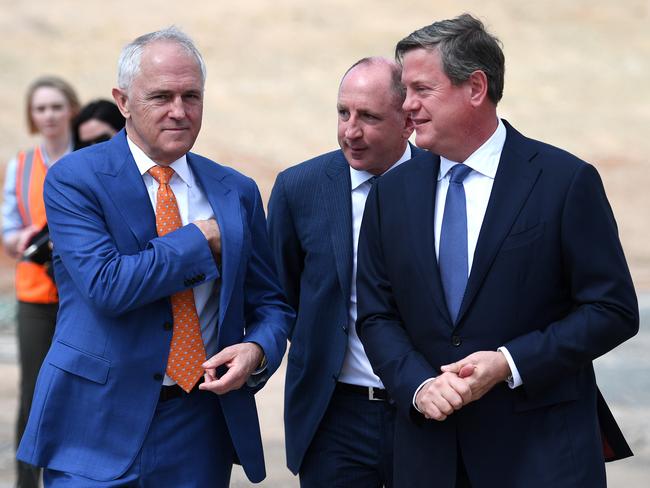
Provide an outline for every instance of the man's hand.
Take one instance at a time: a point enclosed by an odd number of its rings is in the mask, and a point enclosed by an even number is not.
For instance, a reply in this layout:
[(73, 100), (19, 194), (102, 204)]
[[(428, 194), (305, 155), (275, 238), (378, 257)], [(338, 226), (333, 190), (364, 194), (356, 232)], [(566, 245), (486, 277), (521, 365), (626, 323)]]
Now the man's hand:
[(214, 258), (218, 265), (221, 263), (221, 236), (219, 226), (214, 218), (207, 220), (199, 220), (193, 222), (203, 234), (208, 242)]
[[(240, 343), (225, 348), (201, 365), (205, 370), (204, 379), (204, 383), (199, 385), (199, 389), (211, 391), (217, 394), (224, 394), (230, 391), (238, 389), (242, 386), (253, 372), (257, 369), (261, 362), (264, 355), (262, 348), (258, 344), (252, 343)], [(226, 366), (228, 370), (223, 376), (219, 377), (216, 372), (217, 368), (222, 365)]]
[(456, 410), (458, 410), (472, 400), (472, 392), (466, 381), (455, 373), (445, 372), (427, 383), (423, 386), (416, 396), (415, 402), (418, 408), (427, 419), (432, 419), (440, 421), (444, 420)]
[(460, 361), (447, 365), (441, 366), (441, 371), (448, 373), (454, 373), (464, 378), (471, 389), (472, 394), (471, 401), (475, 401), (479, 399), (494, 387), (498, 383), (506, 380), (511, 373), (506, 359), (503, 353), (492, 351), (479, 351), (468, 356)]
[(9, 255), (14, 258), (21, 258), (30, 241), (40, 230), (40, 228), (34, 225), (29, 225), (20, 230), (13, 232), (10, 237), (4, 240), (4, 247)]

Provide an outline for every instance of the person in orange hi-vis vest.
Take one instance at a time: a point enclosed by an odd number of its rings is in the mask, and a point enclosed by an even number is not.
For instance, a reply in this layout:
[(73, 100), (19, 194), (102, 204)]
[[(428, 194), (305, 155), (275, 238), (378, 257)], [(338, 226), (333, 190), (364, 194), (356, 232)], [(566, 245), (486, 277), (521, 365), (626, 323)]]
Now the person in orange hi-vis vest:
[[(2, 241), (7, 253), (18, 260), (16, 271), (17, 329), (21, 374), (20, 387), (20, 399), (16, 429), (17, 441), (21, 438), (29, 412), (38, 371), (50, 345), (54, 331), (58, 304), (57, 290), (51, 274), (47, 234), (45, 209), (43, 199), (43, 185), (47, 169), (72, 149), (71, 122), (80, 109), (76, 93), (68, 83), (57, 77), (45, 76), (35, 80), (27, 89), (26, 106), (28, 127), (31, 133), (40, 136), (39, 144), (30, 150), (22, 151), (7, 164), (2, 209)], [(38, 487), (40, 469), (18, 461), (17, 468), (17, 487)]]

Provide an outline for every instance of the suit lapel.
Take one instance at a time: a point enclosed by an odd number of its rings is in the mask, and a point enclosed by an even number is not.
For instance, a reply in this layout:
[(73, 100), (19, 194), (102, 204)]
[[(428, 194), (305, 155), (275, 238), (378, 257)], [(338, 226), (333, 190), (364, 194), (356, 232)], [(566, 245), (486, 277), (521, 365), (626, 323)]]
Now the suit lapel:
[(196, 180), (206, 196), (211, 206), (220, 229), (221, 236), (222, 260), (219, 323), (223, 323), (224, 316), (229, 304), (236, 280), (241, 258), (241, 250), (243, 243), (243, 224), (239, 197), (239, 193), (223, 183), (223, 179), (225, 175), (217, 164), (199, 157), (188, 152), (187, 160)]
[(528, 150), (525, 138), (506, 123), (507, 135), (484, 219), (481, 228), (476, 248), (472, 267), (457, 322), (459, 323), (470, 306), (481, 286), (491, 266), (502, 243), (508, 234), (534, 186), (541, 172), (540, 168), (531, 162), (535, 153)]
[(439, 156), (427, 152), (423, 152), (411, 160), (414, 170), (404, 173), (408, 175), (404, 180), (403, 192), (407, 205), (406, 217), (409, 222), (408, 228), (410, 233), (407, 246), (413, 253), (417, 261), (417, 268), (420, 272), (421, 278), (427, 285), (436, 305), (439, 309), (440, 313), (450, 321), (440, 277), (435, 251), (434, 230), (434, 209), (440, 160)]
[(107, 143), (108, 153), (103, 166), (98, 168), (97, 175), (119, 212), (138, 242), (141, 249), (144, 249), (149, 241), (157, 236), (155, 221), (155, 216), (146, 187), (128, 147), (124, 130), (116, 136)]
[(352, 220), (351, 197), (351, 182), (348, 164), (341, 151), (338, 151), (327, 164), (325, 171), (327, 178), (324, 179), (321, 194), (321, 200), (320, 204), (326, 211), (329, 224), (330, 236), (340, 286), (344, 297), (350, 297), (352, 261)]

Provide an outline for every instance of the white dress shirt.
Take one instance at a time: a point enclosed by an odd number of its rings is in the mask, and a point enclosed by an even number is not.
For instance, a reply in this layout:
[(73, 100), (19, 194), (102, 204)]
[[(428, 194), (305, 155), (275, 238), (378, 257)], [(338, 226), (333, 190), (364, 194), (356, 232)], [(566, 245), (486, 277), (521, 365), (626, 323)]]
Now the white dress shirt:
[[(506, 130), (503, 123), (499, 118), (497, 128), (490, 138), (462, 163), (472, 169), (463, 182), (466, 198), (468, 250), (468, 273), (471, 273), (474, 255), (479, 235), (488, 204), (502, 151), (506, 137)], [(458, 163), (441, 157), (440, 167), (438, 176), (434, 216), (435, 255), (439, 257), (440, 235), (450, 177), (449, 170)], [(520, 386), (522, 381), (513, 359), (505, 347), (498, 348), (504, 355), (509, 365), (512, 375), (512, 380), (508, 385), (513, 388)], [(415, 406), (415, 398), (422, 386), (434, 378), (431, 378), (422, 383), (415, 392), (413, 400)]]
[[(383, 388), (383, 383), (374, 373), (356, 332), (357, 304), (356, 285), (357, 263), (357, 252), (360, 229), (365, 205), (371, 186), (370, 180), (374, 175), (368, 172), (356, 170), (350, 167), (351, 187), (352, 221), (353, 263), (351, 278), (351, 288), (349, 310), (348, 344), (341, 371), (338, 380), (342, 382), (356, 385)], [(387, 170), (387, 172), (411, 158), (411, 150), (408, 143), (400, 159)]]
[[(185, 155), (184, 155), (169, 166), (175, 170), (169, 184), (176, 198), (183, 226), (198, 220), (206, 220), (214, 217), (213, 211), (204, 193), (196, 182)], [(216, 280), (210, 280), (203, 283), (193, 288), (195, 305), (198, 315), (207, 358), (209, 358), (217, 352), (217, 328), (219, 305), (219, 287)], [(147, 171), (156, 164), (140, 148), (127, 137), (127, 141), (130, 149), (148, 192), (152, 207), (155, 213), (159, 183)], [(165, 374), (163, 385), (171, 385), (176, 383)]]

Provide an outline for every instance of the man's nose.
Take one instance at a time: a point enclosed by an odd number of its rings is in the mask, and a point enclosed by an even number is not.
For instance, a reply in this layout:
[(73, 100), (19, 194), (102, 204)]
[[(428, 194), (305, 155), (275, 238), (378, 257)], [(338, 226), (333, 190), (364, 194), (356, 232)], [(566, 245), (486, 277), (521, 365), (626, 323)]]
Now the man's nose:
[(355, 116), (349, 118), (346, 128), (345, 133), (346, 138), (353, 139), (361, 137), (362, 131)]
[(177, 96), (172, 99), (169, 114), (170, 117), (176, 119), (181, 119), (185, 117), (185, 110), (183, 101), (181, 96)]
[(407, 90), (407, 94), (402, 106), (403, 110), (406, 112), (411, 112), (415, 111), (418, 107), (418, 103), (416, 97), (415, 98), (411, 92), (410, 94)]

